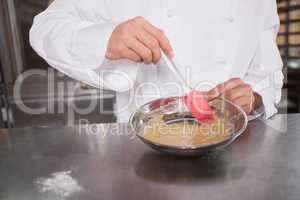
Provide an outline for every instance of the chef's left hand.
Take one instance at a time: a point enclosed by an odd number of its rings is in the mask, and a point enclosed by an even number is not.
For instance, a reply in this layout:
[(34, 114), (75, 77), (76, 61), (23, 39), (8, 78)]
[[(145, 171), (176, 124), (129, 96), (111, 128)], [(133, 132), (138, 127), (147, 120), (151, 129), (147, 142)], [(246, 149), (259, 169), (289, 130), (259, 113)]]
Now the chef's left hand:
[(208, 97), (211, 98), (222, 97), (240, 106), (246, 113), (247, 114), (251, 113), (253, 110), (261, 105), (261, 97), (252, 90), (252, 87), (244, 82), (239, 78), (233, 78), (223, 83), (218, 85), (207, 93)]

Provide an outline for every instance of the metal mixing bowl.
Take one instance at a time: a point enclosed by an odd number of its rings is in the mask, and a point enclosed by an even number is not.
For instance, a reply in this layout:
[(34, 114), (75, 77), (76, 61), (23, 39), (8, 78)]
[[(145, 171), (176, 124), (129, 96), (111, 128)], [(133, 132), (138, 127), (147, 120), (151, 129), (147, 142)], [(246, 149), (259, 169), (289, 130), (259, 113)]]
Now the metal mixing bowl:
[(245, 131), (248, 122), (246, 113), (238, 106), (226, 100), (217, 98), (209, 102), (209, 103), (215, 110), (217, 114), (225, 119), (226, 123), (230, 123), (231, 127), (230, 132), (230, 136), (223, 141), (207, 145), (183, 146), (182, 147), (159, 144), (151, 141), (147, 139), (143, 136), (145, 126), (147, 125), (148, 121), (152, 119), (154, 113), (159, 112), (164, 116), (166, 123), (178, 123), (183, 120), (192, 121), (196, 120), (187, 112), (182, 110), (182, 102), (183, 102), (181, 97), (172, 97), (152, 101), (142, 106), (132, 114), (131, 118), (129, 123), (132, 129), (135, 133), (144, 143), (157, 150), (165, 153), (177, 155), (188, 156), (197, 155), (209, 151), (216, 149), (223, 148), (227, 146), (233, 142), (239, 136)]

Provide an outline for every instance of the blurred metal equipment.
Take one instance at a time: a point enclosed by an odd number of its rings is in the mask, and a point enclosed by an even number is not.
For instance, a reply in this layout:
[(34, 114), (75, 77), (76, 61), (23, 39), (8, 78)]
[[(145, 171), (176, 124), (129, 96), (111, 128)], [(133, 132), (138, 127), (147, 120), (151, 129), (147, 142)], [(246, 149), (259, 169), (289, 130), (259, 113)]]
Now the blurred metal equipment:
[(0, 48), (0, 53), (2, 64), (2, 66), (11, 66), (9, 67), (3, 67), (2, 70), (4, 81), (7, 83), (12, 83), (16, 79), (18, 74), (23, 70), (23, 61), (22, 48), (20, 40), (19, 29), (17, 21), (17, 14), (16, 16), (14, 1), (10, 0), (0, 0)]
[[(0, 111), (0, 127), (15, 127), (38, 126), (61, 126), (77, 124), (83, 119), (89, 123), (103, 123), (114, 122), (116, 119), (113, 113), (115, 98), (115, 92), (99, 90), (94, 88), (86, 87), (84, 90), (78, 86), (81, 84), (74, 80), (60, 74), (54, 70), (41, 58), (34, 52), (29, 43), (29, 31), (32, 24), (34, 16), (46, 9), (49, 4), (49, 0), (0, 0)], [(32, 69), (41, 70), (45, 75), (37, 75), (31, 76), (18, 85), (16, 81), (22, 73), (27, 72)], [(19, 102), (24, 103), (27, 107), (35, 109), (44, 108), (48, 108), (47, 112), (40, 114), (31, 114), (20, 109)], [(84, 108), (89, 106), (92, 100), (96, 102), (95, 109), (86, 114), (81, 114), (75, 110), (78, 108)], [(14, 86), (20, 86), (20, 96), (14, 96)], [(63, 89), (58, 88), (63, 85)]]

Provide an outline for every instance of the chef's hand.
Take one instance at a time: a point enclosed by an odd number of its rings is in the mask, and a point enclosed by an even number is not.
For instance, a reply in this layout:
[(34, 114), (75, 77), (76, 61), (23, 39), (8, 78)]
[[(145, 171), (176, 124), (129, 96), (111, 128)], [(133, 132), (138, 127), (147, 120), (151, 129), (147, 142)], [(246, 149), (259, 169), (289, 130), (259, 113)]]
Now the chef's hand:
[(142, 17), (134, 17), (136, 18), (127, 21), (117, 26), (111, 35), (107, 49), (106, 56), (109, 59), (129, 59), (136, 62), (144, 62), (148, 64), (151, 63), (156, 63), (160, 60), (161, 56), (161, 49), (167, 56), (172, 56), (172, 48), (169, 41), (162, 31), (151, 24), (146, 20)]
[(211, 98), (215, 98), (220, 96), (238, 105), (243, 108), (243, 109), (246, 113), (247, 114), (251, 113), (254, 109), (258, 108), (262, 103), (262, 101), (260, 95), (259, 95), (253, 91), (251, 86), (243, 82), (241, 79), (237, 78), (233, 78), (223, 83), (218, 85), (207, 93), (208, 97)]

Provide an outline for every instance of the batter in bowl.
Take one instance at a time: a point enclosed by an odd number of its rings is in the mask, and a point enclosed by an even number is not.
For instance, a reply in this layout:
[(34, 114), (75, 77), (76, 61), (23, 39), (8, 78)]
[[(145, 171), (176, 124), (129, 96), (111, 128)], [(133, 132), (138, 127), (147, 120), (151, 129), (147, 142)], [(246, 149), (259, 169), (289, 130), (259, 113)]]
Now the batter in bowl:
[(183, 147), (206, 146), (212, 144), (221, 142), (227, 139), (231, 136), (230, 126), (225, 119), (220, 118), (207, 122), (199, 124), (200, 123), (193, 122), (186, 120), (182, 122), (167, 124), (160, 113), (155, 113), (151, 119), (147, 123), (144, 129), (144, 138), (154, 143), (171, 146), (178, 147)]

